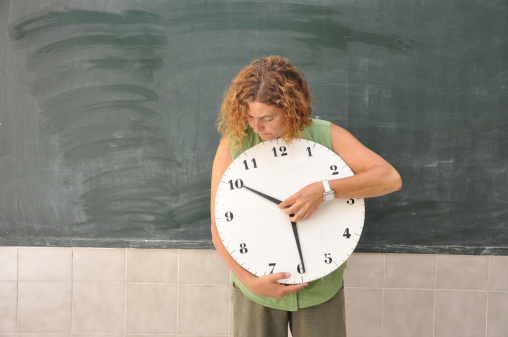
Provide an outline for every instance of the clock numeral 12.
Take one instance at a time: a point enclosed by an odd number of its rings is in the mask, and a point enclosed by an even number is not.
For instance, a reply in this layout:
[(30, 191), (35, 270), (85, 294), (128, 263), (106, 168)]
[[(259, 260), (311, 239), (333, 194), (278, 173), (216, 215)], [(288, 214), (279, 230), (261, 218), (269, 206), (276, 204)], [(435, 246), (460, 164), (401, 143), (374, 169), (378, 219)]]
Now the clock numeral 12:
[[(246, 159), (245, 161), (244, 159), (243, 163), (245, 167), (245, 170), (249, 170), (249, 165)], [(253, 168), (257, 168), (257, 164), (255, 159), (254, 157), (251, 161), (253, 165)]]
[(229, 180), (228, 183), (230, 185), (230, 189), (232, 190), (236, 188), (239, 189), (243, 188), (244, 185), (242, 180), (241, 179), (237, 179), (234, 183), (233, 180)]
[[(279, 149), (280, 153), (281, 152), (280, 156), (287, 156), (287, 148), (285, 146), (281, 146)], [(278, 152), (275, 146), (272, 150), (274, 154), (274, 157), (278, 157)]]

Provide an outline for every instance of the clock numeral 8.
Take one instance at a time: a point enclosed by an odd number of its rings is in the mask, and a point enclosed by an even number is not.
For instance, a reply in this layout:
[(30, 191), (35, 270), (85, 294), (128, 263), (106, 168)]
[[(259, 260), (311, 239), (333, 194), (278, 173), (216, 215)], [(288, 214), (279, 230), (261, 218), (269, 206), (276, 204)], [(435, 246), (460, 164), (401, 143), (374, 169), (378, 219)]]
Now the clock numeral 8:
[(245, 243), (241, 243), (240, 246), (241, 250), (240, 248), (240, 253), (243, 254), (247, 253), (248, 251), (247, 247), (246, 249), (246, 245)]
[(230, 185), (230, 189), (233, 190), (234, 190), (236, 186), (236, 188), (239, 189), (243, 188), (244, 185), (242, 180), (241, 179), (237, 179), (234, 183), (233, 180), (229, 180), (228, 183)]

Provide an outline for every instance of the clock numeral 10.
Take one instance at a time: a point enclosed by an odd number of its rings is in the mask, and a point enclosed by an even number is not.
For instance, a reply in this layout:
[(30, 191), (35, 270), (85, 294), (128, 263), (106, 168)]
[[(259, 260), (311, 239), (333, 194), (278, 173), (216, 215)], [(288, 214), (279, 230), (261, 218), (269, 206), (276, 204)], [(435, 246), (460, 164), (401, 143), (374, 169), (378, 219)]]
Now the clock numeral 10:
[(277, 152), (277, 150), (276, 147), (273, 147), (272, 150), (274, 154), (274, 157), (278, 157), (278, 152), (279, 150), (280, 152), (280, 156), (287, 156), (287, 148), (285, 146), (281, 146)]
[(234, 183), (233, 180), (229, 180), (228, 183), (230, 185), (230, 189), (233, 190), (234, 190), (236, 186), (236, 188), (239, 189), (243, 188), (244, 185), (242, 180), (241, 179), (237, 179)]
[(246, 245), (245, 243), (241, 243), (240, 246), (240, 253), (243, 254), (247, 253), (248, 251), (247, 247), (246, 249)]
[(351, 236), (349, 228), (345, 228), (347, 229), (344, 231), (343, 237), (347, 237), (345, 238), (350, 239)]
[[(250, 169), (249, 164), (247, 160), (244, 160), (243, 163), (245, 167), (245, 170), (249, 170)], [(253, 168), (257, 168), (257, 164), (255, 159), (254, 157), (251, 161), (253, 166)]]

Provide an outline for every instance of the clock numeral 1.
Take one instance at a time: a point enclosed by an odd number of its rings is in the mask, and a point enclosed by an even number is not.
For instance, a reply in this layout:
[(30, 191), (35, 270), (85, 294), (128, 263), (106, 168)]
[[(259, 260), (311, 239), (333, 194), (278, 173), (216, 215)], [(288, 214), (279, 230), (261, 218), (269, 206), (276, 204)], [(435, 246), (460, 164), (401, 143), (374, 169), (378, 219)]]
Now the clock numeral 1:
[(229, 180), (228, 183), (230, 185), (230, 189), (233, 190), (234, 190), (236, 186), (236, 188), (239, 189), (243, 188), (244, 185), (242, 180), (241, 179), (237, 179), (234, 183), (233, 180)]
[(241, 243), (240, 246), (241, 250), (240, 248), (240, 253), (243, 254), (247, 253), (248, 251), (247, 247), (246, 249), (246, 245), (245, 243)]
[(281, 146), (277, 152), (276, 146), (275, 148), (274, 146), (272, 150), (274, 154), (274, 157), (278, 157), (278, 151), (280, 151), (280, 156), (287, 156), (287, 148), (285, 146)]
[(339, 168), (335, 165), (331, 165), (330, 168), (331, 172), (332, 170), (332, 175), (337, 175), (339, 174), (338, 169)]
[[(249, 170), (249, 164), (247, 160), (244, 160), (243, 163), (245, 167), (245, 170)], [(250, 161), (252, 162), (253, 168), (257, 168), (257, 164), (255, 158), (254, 158)]]
[(269, 266), (272, 267), (272, 268), (270, 272), (270, 274), (273, 274), (276, 264), (277, 263), (269, 263)]
[(299, 274), (301, 274), (305, 273), (305, 270), (302, 264), (300, 264), (297, 266), (297, 270)]
[(355, 200), (351, 198), (348, 200), (347, 201), (348, 206), (349, 205), (353, 205), (355, 202)]
[(227, 222), (231, 222), (233, 219), (233, 213), (231, 212), (226, 212), (225, 214)]
[(331, 255), (330, 253), (326, 253), (325, 256), (325, 260), (323, 261), (327, 264), (331, 264), (333, 260), (332, 259), (330, 256)]
[(310, 146), (309, 148), (308, 146), (306, 149), (308, 153), (309, 158), (311, 156), (313, 156), (311, 150)]
[(350, 239), (351, 235), (349, 229), (350, 228), (346, 228), (346, 230), (344, 232), (343, 237), (347, 237), (345, 238)]

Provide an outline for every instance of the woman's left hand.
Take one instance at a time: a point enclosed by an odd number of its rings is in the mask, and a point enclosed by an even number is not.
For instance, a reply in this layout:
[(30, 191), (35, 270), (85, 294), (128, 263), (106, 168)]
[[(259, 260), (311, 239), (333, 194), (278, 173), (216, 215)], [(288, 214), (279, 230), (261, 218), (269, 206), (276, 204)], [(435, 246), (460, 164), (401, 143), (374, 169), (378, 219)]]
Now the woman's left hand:
[(295, 214), (290, 220), (295, 222), (301, 219), (305, 220), (316, 210), (319, 205), (323, 200), (324, 187), (321, 182), (317, 182), (308, 185), (304, 187), (298, 192), (288, 198), (279, 204), (279, 208), (286, 208), (285, 211), (286, 214)]

